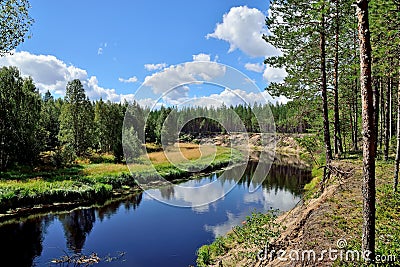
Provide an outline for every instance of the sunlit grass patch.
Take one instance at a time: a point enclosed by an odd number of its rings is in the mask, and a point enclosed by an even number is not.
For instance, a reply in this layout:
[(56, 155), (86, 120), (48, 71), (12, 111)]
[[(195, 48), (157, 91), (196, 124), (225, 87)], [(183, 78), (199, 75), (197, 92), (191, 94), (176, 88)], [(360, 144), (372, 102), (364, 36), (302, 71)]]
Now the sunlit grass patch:
[[(151, 165), (142, 158), (137, 163), (129, 165), (123, 164), (115, 164), (112, 155), (103, 154), (97, 156), (92, 154), (89, 158), (83, 158), (79, 159), (80, 164), (62, 168), (56, 168), (49, 165), (34, 168), (26, 167), (16, 167), (9, 171), (0, 173), (0, 213), (19, 207), (31, 207), (35, 205), (50, 204), (57, 202), (70, 202), (89, 201), (94, 202), (111, 196), (114, 191), (123, 188), (136, 188), (139, 177), (150, 183), (156, 176), (156, 171), (167, 180), (184, 178), (192, 174), (184, 168), (178, 168), (169, 162), (162, 152), (157, 151), (149, 153), (150, 157), (154, 157), (158, 160)], [(190, 167), (202, 169), (205, 165), (207, 172), (226, 166), (230, 161), (239, 158), (239, 151), (231, 153), (231, 149), (219, 147), (215, 149), (192, 144), (183, 144), (172, 148), (174, 153), (181, 153), (190, 160), (186, 160), (181, 156), (182, 161)]]
[(195, 160), (215, 154), (216, 150), (215, 146), (210, 146), (194, 144), (178, 143), (173, 146), (167, 147), (165, 151), (152, 152), (148, 154), (149, 159), (153, 164), (162, 163), (169, 161), (174, 162), (181, 162), (189, 160)]
[[(228, 250), (233, 249), (239, 245), (237, 244), (245, 244), (246, 250), (237, 250), (236, 259), (238, 262), (245, 258), (256, 258), (258, 250), (263, 249), (267, 241), (279, 236), (281, 230), (279, 224), (275, 223), (277, 212), (278, 211), (272, 210), (265, 214), (253, 212), (251, 216), (248, 216), (241, 226), (236, 226), (232, 228), (232, 231), (225, 236), (217, 237), (215, 241), (208, 245), (204, 245), (198, 249), (197, 254), (197, 261), (196, 259), (197, 266), (209, 266), (217, 263), (216, 258), (226, 253)], [(234, 266), (235, 262), (221, 264), (224, 266)]]
[(113, 174), (118, 173), (129, 172), (129, 170), (126, 164), (120, 164), (104, 163), (101, 163), (97, 164), (86, 164), (82, 166), (84, 166), (83, 173), (88, 176), (92, 175)]

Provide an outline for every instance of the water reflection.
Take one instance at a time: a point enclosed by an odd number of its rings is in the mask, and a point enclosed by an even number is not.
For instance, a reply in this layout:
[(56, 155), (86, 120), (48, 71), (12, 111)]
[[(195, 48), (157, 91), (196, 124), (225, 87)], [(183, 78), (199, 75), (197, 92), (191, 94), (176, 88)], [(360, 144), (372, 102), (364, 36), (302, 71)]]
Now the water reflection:
[(114, 214), (116, 214), (121, 205), (123, 205), (125, 209), (126, 212), (137, 209), (142, 200), (143, 194), (144, 193), (137, 193), (139, 194), (131, 195), (129, 196), (120, 201), (113, 201), (106, 204), (101, 207), (97, 208), (97, 215), (99, 219), (101, 222), (106, 218), (110, 219)]
[[(122, 201), (115, 201), (103, 206), (99, 208), (77, 209), (67, 213), (62, 213), (58, 215), (53, 215), (37, 216), (36, 218), (27, 220), (23, 222), (6, 224), (0, 226), (0, 235), (1, 239), (0, 246), (0, 262), (6, 266), (40, 266), (45, 264), (35, 264), (35, 258), (41, 255), (43, 250), (43, 238), (48, 228), (53, 222), (58, 220), (61, 223), (67, 247), (71, 252), (80, 253), (84, 247), (87, 237), (92, 230), (97, 217), (101, 222), (106, 218), (111, 218), (123, 204), (126, 211), (135, 210), (139, 205), (142, 199), (142, 193), (130, 196)], [(57, 251), (63, 251), (59, 248), (56, 248)]]
[[(309, 170), (299, 169), (294, 167), (281, 165), (272, 165), (268, 176), (263, 178), (261, 184), (258, 179), (253, 179), (254, 172), (257, 168), (257, 162), (250, 162), (245, 173), (238, 183), (238, 185), (243, 187), (243, 200), (236, 205), (242, 205), (240, 213), (236, 212), (226, 211), (226, 220), (222, 223), (214, 225), (205, 224), (204, 229), (212, 234), (216, 237), (224, 235), (231, 230), (233, 226), (240, 225), (245, 217), (249, 215), (252, 211), (244, 208), (253, 204), (258, 204), (264, 207), (260, 210), (278, 209), (284, 211), (288, 210), (295, 206), (301, 199), (301, 194), (303, 190), (304, 184), (310, 180), (311, 174)], [(235, 169), (232, 169), (230, 175), (235, 175)], [(252, 190), (261, 186), (262, 189)]]
[(42, 218), (36, 218), (24, 223), (11, 224), (0, 226), (0, 233), (1, 240), (0, 245), (0, 257), (2, 264), (7, 263), (3, 266), (20, 266), (22, 267), (27, 266), (33, 266), (34, 258), (41, 255), (43, 249), (42, 244), (44, 232), (49, 222), (48, 220), (42, 220)]
[(68, 214), (63, 214), (58, 217), (63, 226), (64, 230), (65, 237), (67, 242), (67, 247), (72, 251), (76, 253), (80, 253), (84, 245), (87, 236), (91, 231), (96, 218), (94, 209), (82, 209), (76, 210)]
[[(178, 187), (166, 187), (152, 190), (163, 198), (183, 202), (190, 198), (194, 204), (204, 202), (208, 197), (223, 196), (222, 200), (189, 209), (178, 208), (162, 204), (141, 193), (117, 200), (111, 200), (102, 207), (79, 209), (64, 213), (43, 215), (17, 223), (12, 223), (0, 226), (1, 245), (0, 250), (1, 263), (5, 266), (48, 266), (51, 259), (60, 257), (65, 249), (69, 253), (79, 252), (90, 253), (94, 251), (104, 256), (119, 250), (127, 252), (127, 263), (111, 263), (103, 266), (187, 266), (194, 263), (196, 249), (202, 244), (210, 242), (214, 237), (225, 234), (235, 225), (240, 224), (255, 208), (262, 212), (272, 208), (278, 208), (282, 210), (288, 210), (300, 200), (303, 186), (310, 178), (311, 172), (293, 167), (273, 164), (268, 175), (261, 183), (256, 179), (252, 179), (257, 166), (257, 162), (251, 162), (247, 165), (244, 175), (240, 168), (235, 168), (225, 171), (223, 175), (218, 173), (199, 179), (185, 182), (180, 186), (187, 187), (200, 188), (209, 183), (215, 184), (206, 194), (199, 194), (195, 191), (180, 191)], [(160, 255), (154, 259), (154, 251), (158, 251)], [(251, 188), (262, 187), (252, 193)]]
[[(149, 196), (155, 196), (156, 199), (164, 199), (173, 204), (179, 206), (190, 206), (197, 211), (208, 211), (209, 200), (223, 198), (233, 188), (235, 184), (245, 187), (248, 192), (257, 192), (254, 190), (261, 186), (268, 194), (270, 190), (275, 190), (275, 195), (280, 191), (285, 190), (289, 191), (288, 195), (293, 195), (297, 196), (301, 194), (303, 186), (310, 178), (310, 170), (300, 169), (292, 166), (276, 165), (269, 166), (269, 163), (259, 163), (255, 161), (251, 161), (247, 165), (243, 175), (243, 166), (239, 166), (199, 179), (186, 182), (181, 186), (168, 186), (158, 189), (148, 190)], [(261, 178), (259, 170), (269, 170), (268, 176), (265, 172)], [(197, 189), (203, 188), (207, 185), (207, 194)], [(254, 176), (257, 170), (259, 176), (254, 180)]]

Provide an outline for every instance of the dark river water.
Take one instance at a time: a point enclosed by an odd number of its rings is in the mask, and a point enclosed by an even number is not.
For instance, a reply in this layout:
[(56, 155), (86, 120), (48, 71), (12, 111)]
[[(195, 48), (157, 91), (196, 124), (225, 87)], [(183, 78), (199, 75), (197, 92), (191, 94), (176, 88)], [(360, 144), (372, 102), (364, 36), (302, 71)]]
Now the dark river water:
[[(308, 182), (311, 176), (310, 172), (292, 166), (272, 165), (270, 172), (260, 188), (251, 194), (249, 189), (255, 186), (251, 181), (252, 174), (257, 163), (249, 163), (244, 174), (236, 186), (231, 187), (235, 180), (235, 169), (232, 169), (221, 183), (223, 187), (232, 188), (224, 197), (210, 204), (193, 208), (187, 208), (171, 206), (153, 199), (150, 195), (157, 194), (166, 199), (180, 198), (172, 188), (153, 189), (98, 208), (77, 209), (69, 212), (40, 215), (22, 222), (0, 225), (0, 266), (68, 266), (51, 264), (51, 260), (67, 254), (82, 253), (86, 255), (96, 252), (100, 257), (117, 256), (122, 251), (125, 255), (119, 260), (102, 263), (94, 266), (195, 266), (196, 251), (201, 245), (210, 243), (218, 236), (226, 234), (234, 225), (240, 225), (251, 212), (256, 211), (264, 212), (272, 208), (284, 211), (289, 210), (300, 201), (303, 185)], [(191, 186), (195, 184), (200, 185), (218, 179), (218, 173), (181, 184)]]

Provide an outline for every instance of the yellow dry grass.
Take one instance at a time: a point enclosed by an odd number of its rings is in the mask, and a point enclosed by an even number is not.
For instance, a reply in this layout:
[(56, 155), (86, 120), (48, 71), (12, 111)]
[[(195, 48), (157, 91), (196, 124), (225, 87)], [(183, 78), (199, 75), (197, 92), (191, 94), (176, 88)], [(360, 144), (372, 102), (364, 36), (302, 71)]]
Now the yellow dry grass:
[[(182, 163), (184, 162), (198, 160), (202, 158), (216, 154), (222, 153), (224, 151), (218, 151), (216, 147), (212, 146), (182, 143), (178, 143), (173, 146), (168, 147), (166, 151), (152, 152), (147, 154), (152, 164), (163, 164), (171, 162), (176, 163)], [(115, 174), (125, 172), (130, 172), (126, 164), (102, 163), (97, 164), (82, 164), (84, 167), (83, 173), (86, 175), (93, 175), (93, 176), (105, 174)], [(150, 169), (148, 164), (144, 164), (136, 163), (129, 166), (130, 170), (140, 171), (144, 171)]]
[(153, 152), (148, 154), (150, 160), (153, 164), (169, 162), (173, 162), (177, 163), (186, 161), (191, 160), (197, 160), (203, 157), (206, 157), (215, 154), (217, 150), (215, 146), (210, 146), (193, 144), (183, 143), (178, 143), (173, 146), (168, 147), (165, 151)]
[(83, 171), (85, 175), (100, 175), (105, 173), (112, 174), (116, 173), (129, 172), (129, 170), (126, 164), (121, 164), (105, 163), (101, 163), (99, 164), (90, 164), (84, 165), (84, 169)]

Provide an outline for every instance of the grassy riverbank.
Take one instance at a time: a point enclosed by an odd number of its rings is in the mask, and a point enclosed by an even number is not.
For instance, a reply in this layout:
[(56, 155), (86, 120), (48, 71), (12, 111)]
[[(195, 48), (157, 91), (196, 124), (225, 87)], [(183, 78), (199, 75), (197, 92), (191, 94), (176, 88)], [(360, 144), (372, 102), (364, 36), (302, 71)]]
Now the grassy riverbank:
[[(93, 203), (97, 201), (102, 201), (116, 194), (127, 193), (141, 190), (135, 183), (135, 178), (151, 180), (156, 174), (155, 170), (168, 180), (187, 177), (190, 173), (176, 167), (169, 163), (163, 152), (150, 152), (149, 157), (153, 165), (143, 163), (145, 159), (139, 159), (137, 163), (130, 166), (131, 173), (126, 164), (114, 164), (109, 156), (101, 157), (97, 156), (95, 161), (100, 163), (91, 163), (90, 158), (83, 158), (78, 160), (77, 164), (65, 168), (59, 169), (44, 166), (35, 168), (21, 167), (5, 172), (0, 173), (0, 212), (4, 216), (37, 206), (50, 205), (61, 203)], [(238, 160), (238, 151), (231, 152), (231, 148), (219, 147), (215, 150), (205, 147), (200, 150), (198, 145), (185, 144), (179, 148), (172, 148), (171, 155), (177, 154), (181, 151), (187, 163), (199, 168), (208, 163), (209, 167), (204, 171), (210, 171), (226, 166), (232, 160)]]
[[(256, 254), (265, 247), (265, 242), (269, 240), (269, 247), (277, 250), (282, 249), (288, 253), (294, 250), (298, 251), (313, 250), (318, 258), (324, 249), (338, 249), (337, 244), (338, 240), (345, 240), (346, 246), (343, 251), (352, 250), (361, 251), (362, 201), (361, 189), (362, 179), (362, 162), (359, 155), (353, 155), (352, 158), (334, 161), (334, 165), (338, 172), (329, 180), (328, 185), (321, 195), (318, 182), (321, 174), (317, 168), (313, 172), (315, 179), (307, 185), (306, 202), (290, 211), (277, 217), (270, 214), (262, 215), (256, 214), (249, 218), (238, 231), (238, 227), (226, 236), (217, 238), (212, 244), (201, 247), (198, 252), (198, 266), (285, 266), (289, 263), (293, 266), (315, 265), (315, 262), (293, 261), (285, 262), (278, 260), (259, 262)], [(381, 256), (393, 256), (380, 264), (380, 266), (400, 266), (400, 193), (392, 193), (393, 162), (378, 161), (376, 173), (377, 182), (376, 239), (376, 253)], [(343, 259), (330, 260), (328, 256), (318, 262), (319, 266), (363, 266), (363, 262)], [(392, 262), (394, 254), (396, 262)]]

